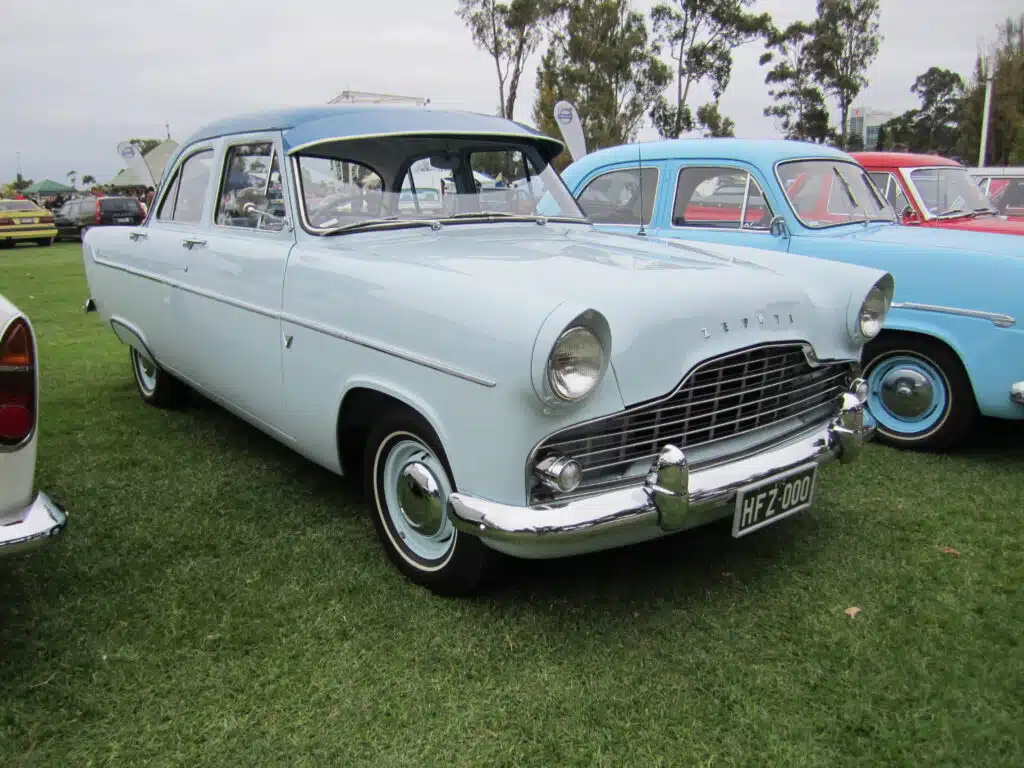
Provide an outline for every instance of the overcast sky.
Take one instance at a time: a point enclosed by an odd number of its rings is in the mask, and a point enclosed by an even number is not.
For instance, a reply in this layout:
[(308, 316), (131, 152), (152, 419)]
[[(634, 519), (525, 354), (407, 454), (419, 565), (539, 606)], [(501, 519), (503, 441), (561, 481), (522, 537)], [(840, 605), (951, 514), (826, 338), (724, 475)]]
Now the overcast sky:
[[(108, 182), (121, 166), (115, 151), (116, 143), (130, 137), (163, 137), (167, 121), (173, 138), (180, 140), (205, 122), (245, 110), (326, 102), (344, 88), (431, 98), (433, 106), (495, 112), (496, 84), (492, 60), (476, 48), (455, 13), (456, 0), (164, 0), (30, 0), (0, 0), (0, 46), (4, 69), (0, 81), (0, 182), (15, 177), (18, 151), (26, 178), (62, 180), (70, 169)], [(980, 41), (994, 38), (996, 24), (1021, 10), (1021, 0), (977, 0), (947, 3), (936, 0), (882, 0), (882, 48), (869, 73), (871, 83), (858, 103), (899, 113), (917, 104), (908, 90), (916, 76), (934, 64), (970, 76)], [(758, 59), (763, 47), (756, 43), (736, 52), (731, 85), (722, 100), (722, 112), (735, 121), (737, 136), (766, 137), (777, 135), (772, 121), (761, 114), (768, 100)], [(756, 9), (770, 12), (778, 25), (812, 17), (816, 0), (759, 0)], [(527, 66), (515, 117), (530, 123), (537, 57)], [(633, 0), (636, 8), (647, 10), (655, 0)], [(650, 128), (640, 138), (657, 137)]]

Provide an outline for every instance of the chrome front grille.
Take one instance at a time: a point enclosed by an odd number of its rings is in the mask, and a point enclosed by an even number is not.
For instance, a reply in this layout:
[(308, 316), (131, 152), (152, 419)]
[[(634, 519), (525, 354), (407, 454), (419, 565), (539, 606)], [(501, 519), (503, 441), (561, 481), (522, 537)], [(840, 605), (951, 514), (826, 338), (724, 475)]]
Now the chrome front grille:
[[(641, 478), (665, 442), (699, 454), (701, 448), (762, 430), (766, 440), (779, 439), (778, 429), (790, 420), (795, 430), (818, 415), (823, 418), (837, 407), (838, 400), (854, 376), (852, 363), (809, 362), (801, 344), (757, 346), (708, 360), (694, 368), (668, 397), (556, 433), (543, 441), (534, 453), (536, 461), (554, 453), (577, 460), (583, 471), (583, 480), (573, 496)], [(530, 494), (534, 501), (550, 498), (543, 489), (535, 486)], [(725, 446), (716, 459), (730, 452)]]

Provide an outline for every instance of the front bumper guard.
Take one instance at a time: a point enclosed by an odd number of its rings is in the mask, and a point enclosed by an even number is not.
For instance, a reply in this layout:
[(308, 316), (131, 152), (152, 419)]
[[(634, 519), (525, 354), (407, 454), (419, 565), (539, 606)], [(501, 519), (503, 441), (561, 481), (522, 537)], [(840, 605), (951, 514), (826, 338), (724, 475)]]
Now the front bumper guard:
[(39, 492), (17, 521), (6, 525), (0, 525), (0, 557), (17, 554), (34, 549), (50, 542), (62, 533), (66, 526), (67, 516), (64, 510), (52, 501), (44, 493)]
[(669, 443), (662, 447), (642, 485), (616, 489), (588, 497), (530, 507), (501, 504), (459, 493), (449, 496), (448, 514), (457, 530), (479, 537), (492, 548), (512, 555), (529, 558), (557, 557), (605, 549), (650, 539), (694, 527), (731, 514), (730, 506), (741, 488), (811, 463), (825, 464), (837, 459), (845, 463), (855, 459), (874, 431), (865, 421), (867, 389), (863, 379), (856, 379), (842, 398), (839, 413), (833, 419), (762, 451), (716, 465), (691, 470), (681, 449)]

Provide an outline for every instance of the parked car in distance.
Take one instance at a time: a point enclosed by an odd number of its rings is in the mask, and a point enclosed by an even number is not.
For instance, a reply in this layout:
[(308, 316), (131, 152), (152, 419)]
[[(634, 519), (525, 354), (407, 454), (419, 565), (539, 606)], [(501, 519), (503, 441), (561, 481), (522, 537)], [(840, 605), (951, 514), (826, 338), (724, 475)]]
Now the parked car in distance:
[[(901, 447), (939, 450), (953, 445), (967, 432), (978, 412), (991, 417), (1024, 420), (1024, 330), (1018, 322), (1024, 322), (1024, 239), (989, 233), (900, 225), (896, 214), (850, 155), (815, 144), (776, 140), (703, 139), (654, 142), (609, 148), (578, 159), (562, 175), (583, 209), (605, 230), (636, 234), (642, 198), (647, 234), (652, 237), (742, 245), (880, 268), (892, 272), (896, 285), (895, 300), (884, 331), (865, 346), (863, 364), (869, 392), (869, 408), (881, 441)], [(737, 178), (744, 183), (744, 195), (737, 197)]]
[(850, 155), (868, 171), (869, 176), (901, 218), (902, 224), (1005, 234), (1024, 235), (1024, 221), (1008, 219), (999, 211), (971, 177), (965, 167), (955, 161), (935, 155), (888, 152), (855, 152)]
[[(747, 259), (758, 251), (728, 247), (688, 248), (595, 231), (550, 164), (563, 145), (515, 122), (491, 116), (359, 105), (292, 109), (233, 118), (206, 126), (181, 144), (148, 219), (141, 227), (89, 229), (82, 248), (92, 307), (129, 348), (130, 369), (144, 403), (173, 406), (190, 386), (328, 470), (362, 478), (380, 540), (392, 561), (411, 579), (441, 593), (467, 593), (481, 582), (495, 551), (527, 558), (557, 557), (630, 544), (728, 517), (740, 537), (810, 505), (820, 463), (853, 458), (871, 430), (864, 426), (864, 389), (857, 366), (863, 344), (881, 329), (894, 288), (887, 272), (800, 258), (772, 270)], [(264, 200), (267, 188), (229, 173), (238, 154), (256, 158), (283, 190), (282, 201)], [(435, 170), (452, 174), (443, 216), (428, 206), (415, 211), (416, 189)], [(531, 182), (506, 198), (476, 183), (479, 167)]]
[(84, 232), (92, 227), (111, 226), (138, 226), (146, 217), (146, 212), (142, 204), (136, 198), (124, 196), (88, 196), (68, 200), (56, 213), (56, 224), (59, 234), (59, 239), (72, 240), (80, 240)]
[(66, 515), (63, 509), (50, 500), (45, 493), (33, 491), (38, 434), (38, 368), (34, 333), (27, 317), (0, 294), (0, 557), (21, 553), (51, 541), (65, 530)]
[(1014, 219), (1024, 221), (1024, 166), (970, 168), (969, 172), (995, 208), (1001, 214)]
[(54, 216), (48, 211), (30, 200), (16, 200), (0, 199), (0, 247), (11, 247), (20, 242), (33, 242), (42, 246), (50, 246), (58, 233), (54, 225)]

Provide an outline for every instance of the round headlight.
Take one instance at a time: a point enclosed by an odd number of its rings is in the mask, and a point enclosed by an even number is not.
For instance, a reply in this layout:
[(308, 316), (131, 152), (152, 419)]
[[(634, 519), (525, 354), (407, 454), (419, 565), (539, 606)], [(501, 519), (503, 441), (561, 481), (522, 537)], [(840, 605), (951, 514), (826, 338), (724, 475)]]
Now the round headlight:
[(593, 332), (581, 326), (576, 326), (567, 330), (556, 340), (549, 358), (548, 367), (548, 379), (552, 390), (558, 398), (570, 402), (579, 400), (590, 394), (600, 380), (604, 366), (604, 351), (598, 338)]
[(877, 285), (871, 289), (858, 314), (858, 331), (863, 338), (870, 340), (877, 336), (882, 329), (889, 307), (888, 295)]

